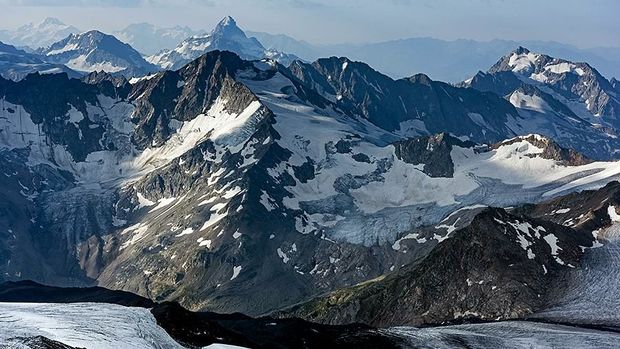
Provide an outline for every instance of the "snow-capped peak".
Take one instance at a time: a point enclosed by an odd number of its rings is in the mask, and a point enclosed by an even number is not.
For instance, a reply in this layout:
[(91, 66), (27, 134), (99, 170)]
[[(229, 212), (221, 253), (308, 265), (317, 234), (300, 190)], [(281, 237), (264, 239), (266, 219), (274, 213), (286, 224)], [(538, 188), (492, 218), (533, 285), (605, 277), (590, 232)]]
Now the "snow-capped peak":
[(266, 50), (260, 42), (255, 37), (247, 37), (243, 30), (238, 27), (236, 22), (232, 17), (228, 16), (219, 22), (209, 34), (198, 36), (193, 36), (183, 41), (175, 48), (171, 50), (165, 50), (158, 53), (147, 58), (148, 61), (165, 69), (175, 70), (181, 67), (190, 61), (210, 51), (218, 50), (234, 52), (244, 59), (249, 59), (253, 60), (265, 58), (270, 58), (277, 59), (280, 63), (287, 64), (297, 57), (272, 50)]
[(14, 30), (5, 31), (3, 37), (6, 41), (18, 46), (28, 46), (32, 48), (45, 47), (57, 41), (67, 37), (70, 34), (80, 32), (77, 28), (66, 24), (56, 18), (49, 17), (40, 22), (25, 24)]
[(239, 40), (246, 40), (248, 39), (246, 35), (237, 25), (236, 21), (231, 17), (227, 16), (218, 23), (211, 33), (211, 37), (214, 39), (223, 38), (228, 38), (232, 39), (235, 38)]
[(531, 52), (524, 47), (520, 47), (509, 55), (507, 65), (511, 67), (513, 72), (520, 73), (528, 73), (533, 71), (541, 57), (542, 56)]
[(574, 74), (581, 76), (588, 74), (593, 69), (586, 63), (577, 63), (539, 53), (532, 52), (526, 48), (521, 46), (505, 56), (491, 68), (490, 72), (501, 71), (511, 71), (527, 78), (545, 83), (555, 75), (559, 75), (567, 73)]
[(62, 63), (75, 70), (87, 72), (98, 71), (102, 70), (108, 72), (114, 73), (123, 71), (130, 75), (143, 75), (157, 69), (145, 61), (139, 53), (129, 45), (122, 42), (112, 35), (106, 34), (96, 30), (92, 30), (87, 32), (78, 34), (71, 34), (64, 39), (57, 42), (46, 48), (38, 50), (38, 53), (47, 57), (46, 59), (55, 63)]

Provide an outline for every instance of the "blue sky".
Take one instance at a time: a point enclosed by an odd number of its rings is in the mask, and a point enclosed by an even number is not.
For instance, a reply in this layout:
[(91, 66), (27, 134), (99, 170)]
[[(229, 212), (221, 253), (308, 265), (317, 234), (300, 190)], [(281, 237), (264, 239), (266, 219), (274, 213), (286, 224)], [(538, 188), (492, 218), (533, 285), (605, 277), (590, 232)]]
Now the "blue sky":
[(232, 15), (243, 29), (286, 34), (315, 43), (369, 42), (412, 37), (434, 37), (444, 39), (456, 39), (461, 38), (482, 40), (501, 39), (528, 40), (552, 40), (571, 44), (581, 47), (620, 46), (620, 1), (616, 0), (384, 0), (380, 1), (360, 0), (0, 0), (0, 27), (8, 28), (52, 16), (85, 30), (94, 28), (106, 31), (118, 30), (130, 23), (147, 22), (162, 26), (185, 25), (195, 28), (210, 29), (224, 16)]

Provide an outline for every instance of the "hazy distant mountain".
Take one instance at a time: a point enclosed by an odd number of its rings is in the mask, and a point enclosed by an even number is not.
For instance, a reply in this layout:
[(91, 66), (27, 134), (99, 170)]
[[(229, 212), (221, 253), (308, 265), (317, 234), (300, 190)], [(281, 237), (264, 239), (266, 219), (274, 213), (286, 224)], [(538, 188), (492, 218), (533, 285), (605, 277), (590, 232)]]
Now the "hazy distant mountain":
[(47, 46), (72, 34), (81, 32), (80, 30), (74, 26), (68, 25), (55, 18), (49, 17), (39, 23), (32, 23), (21, 26), (14, 30), (0, 30), (0, 40), (16, 46), (27, 46), (34, 49)]
[(46, 63), (41, 56), (18, 49), (11, 45), (0, 42), (0, 76), (4, 78), (17, 81), (23, 78), (27, 75), (34, 72), (38, 72), (42, 74), (52, 74), (65, 72), (71, 77), (79, 77), (78, 73), (61, 64)]
[(64, 64), (75, 70), (84, 72), (103, 71), (111, 73), (122, 73), (131, 76), (143, 75), (150, 72), (158, 70), (158, 68), (146, 62), (140, 53), (127, 44), (123, 43), (113, 36), (94, 30), (79, 34), (72, 34), (64, 39), (46, 48), (38, 50), (38, 53), (45, 57), (46, 61)]
[(178, 69), (192, 60), (210, 51), (218, 50), (234, 52), (244, 59), (257, 59), (268, 58), (276, 60), (285, 65), (290, 63), (299, 57), (274, 50), (267, 50), (255, 37), (248, 37), (243, 30), (238, 27), (233, 17), (227, 16), (217, 24), (215, 28), (208, 34), (200, 36), (194, 36), (189, 38), (178, 44), (173, 50), (164, 50), (154, 55), (147, 57), (148, 61), (164, 69)]
[(321, 57), (329, 56), (329, 54), (324, 54), (330, 50), (326, 47), (311, 44), (305, 41), (296, 39), (284, 34), (272, 34), (261, 32), (246, 31), (247, 35), (258, 39), (265, 48), (286, 52), (294, 53), (297, 56), (309, 61), (315, 60)]
[(204, 30), (194, 30), (186, 26), (178, 26), (166, 28), (157, 27), (149, 23), (138, 23), (131, 24), (122, 30), (113, 34), (122, 41), (131, 45), (140, 52), (145, 55), (152, 55), (160, 51), (173, 48), (180, 42), (192, 36), (202, 35), (206, 33)]
[(378, 70), (395, 78), (407, 77), (419, 73), (425, 73), (434, 79), (452, 82), (461, 81), (486, 68), (495, 63), (495, 57), (499, 57), (521, 45), (528, 47), (533, 50), (575, 61), (586, 61), (596, 68), (606, 77), (620, 76), (620, 48), (603, 48), (581, 49), (570, 45), (554, 42), (532, 41), (519, 42), (508, 40), (496, 40), (485, 42), (470, 40), (460, 40), (448, 41), (432, 38), (412, 38), (374, 43), (356, 44), (318, 45), (295, 39), (287, 35), (256, 32), (248, 32), (248, 34), (254, 36), (267, 48), (291, 53), (309, 61), (328, 56), (345, 56), (353, 60), (361, 60)]

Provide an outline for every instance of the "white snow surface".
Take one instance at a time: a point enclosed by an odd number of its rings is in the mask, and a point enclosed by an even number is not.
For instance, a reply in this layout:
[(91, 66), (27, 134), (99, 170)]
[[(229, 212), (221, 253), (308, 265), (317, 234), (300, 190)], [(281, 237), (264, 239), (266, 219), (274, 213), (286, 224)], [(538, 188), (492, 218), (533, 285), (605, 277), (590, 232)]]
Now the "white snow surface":
[(620, 216), (617, 212), (615, 207), (612, 205), (611, 204), (608, 208), (608, 214), (612, 222), (620, 222)]
[[(415, 228), (414, 219), (404, 212), (390, 220), (385, 214), (397, 214), (396, 209), (433, 205), (438, 214), (429, 224), (435, 224), (446, 214), (464, 206), (475, 205), (512, 206), (516, 197), (522, 197), (523, 191), (533, 193), (521, 200), (536, 201), (569, 191), (598, 188), (613, 180), (620, 179), (620, 164), (616, 162), (596, 162), (581, 166), (565, 166), (553, 160), (541, 158), (542, 149), (523, 139), (489, 151), (478, 152), (471, 148), (454, 147), (451, 154), (454, 165), (453, 178), (431, 177), (422, 172), (420, 165), (411, 165), (395, 157), (393, 146), (387, 145), (387, 140), (394, 136), (360, 119), (343, 118), (329, 109), (319, 114), (314, 107), (290, 101), (282, 91), (287, 87), (294, 88), (289, 80), (278, 72), (274, 77), (266, 81), (242, 80), (276, 116), (274, 127), (282, 137), (275, 142), (292, 152), (292, 157), (269, 170), (270, 175), (277, 180), (284, 172), (295, 178), (292, 166), (300, 166), (310, 158), (314, 161), (315, 177), (303, 183), (298, 180), (294, 185), (284, 187), (291, 195), (282, 199), (282, 204), (289, 209), (299, 210), (301, 203), (327, 201), (341, 193), (337, 189), (337, 180), (346, 176), (357, 177), (371, 176), (381, 161), (388, 163), (387, 171), (380, 174), (381, 180), (371, 180), (347, 191), (355, 207), (338, 222), (325, 224), (307, 214), (295, 218), (297, 231), (305, 234), (321, 229), (325, 229), (350, 242), (376, 240), (372, 234), (391, 234), (390, 244), (396, 240), (394, 234)], [(351, 139), (351, 153), (329, 153), (325, 150), (343, 139)], [(350, 154), (366, 154), (372, 163), (355, 161)], [(272, 204), (263, 194), (260, 201), (270, 210)], [(515, 66), (525, 69), (527, 61), (515, 61)], [(359, 230), (363, 225), (366, 236), (360, 236)], [(316, 212), (320, 214), (334, 214), (334, 212)], [(425, 217), (435, 217), (435, 213)], [(523, 57), (532, 60), (536, 57)], [(476, 115), (469, 116), (477, 120)]]
[(125, 66), (117, 66), (110, 62), (96, 62), (98, 63), (89, 62), (88, 55), (84, 54), (79, 56), (68, 61), (65, 65), (74, 70), (83, 72), (87, 72), (104, 71), (109, 73), (113, 73), (121, 71), (128, 68)]
[(459, 347), (474, 348), (503, 348), (507, 349), (560, 348), (607, 349), (617, 348), (620, 339), (620, 335), (614, 332), (592, 330), (569, 326), (556, 325), (523, 321), (508, 321), (502, 322), (448, 326), (425, 328), (398, 327), (384, 330), (389, 334), (405, 338), (407, 347), (430, 349), (451, 349)]
[(93, 349), (153, 348), (160, 349), (184, 348), (171, 338), (156, 322), (149, 309), (97, 303), (50, 304), (42, 303), (0, 303), (0, 342), (6, 343), (12, 337), (26, 337), (40, 335), (72, 346)]
[(536, 54), (529, 52), (531, 53), (526, 53), (520, 54), (514, 53), (510, 56), (508, 65), (512, 67), (514, 72), (518, 72), (522, 73), (525, 72), (529, 72), (533, 70), (537, 60), (540, 59), (540, 55)]
[[(260, 120), (257, 112), (261, 104), (257, 101), (251, 102), (245, 110), (238, 114), (232, 114), (225, 111), (227, 102), (219, 97), (206, 114), (201, 114), (189, 121), (181, 122), (164, 146), (148, 148), (143, 151), (138, 151), (128, 142), (134, 126), (129, 120), (134, 107), (126, 102), (114, 100), (104, 96), (99, 96), (100, 106), (89, 106), (89, 115), (105, 113), (113, 129), (127, 143), (119, 145), (119, 151), (98, 151), (89, 154), (84, 162), (76, 162), (64, 147), (56, 145), (51, 146), (47, 144), (45, 134), (39, 125), (33, 123), (29, 114), (21, 107), (2, 100), (4, 107), (14, 109), (16, 114), (12, 117), (0, 118), (0, 129), (5, 131), (0, 133), (0, 148), (31, 148), (29, 164), (43, 163), (66, 170), (74, 174), (79, 183), (90, 184), (118, 183), (118, 181), (129, 183), (179, 157), (205, 139), (210, 138), (217, 144), (225, 146), (237, 146), (249, 138), (251, 126)], [(68, 113), (69, 121), (76, 122), (79, 113), (72, 108)]]

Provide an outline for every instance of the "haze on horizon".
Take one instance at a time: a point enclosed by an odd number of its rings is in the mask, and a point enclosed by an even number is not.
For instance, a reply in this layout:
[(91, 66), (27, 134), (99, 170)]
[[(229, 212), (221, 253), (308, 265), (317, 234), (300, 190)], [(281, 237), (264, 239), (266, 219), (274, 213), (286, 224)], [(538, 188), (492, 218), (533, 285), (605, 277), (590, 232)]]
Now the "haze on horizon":
[(620, 10), (620, 2), (613, 0), (564, 0), (560, 1), (522, 0), (518, 1), (492, 0), (390, 0), (378, 1), (356, 0), (193, 0), (0, 0), (0, 20), (2, 28), (14, 28), (30, 22), (38, 22), (47, 17), (55, 17), (82, 30), (97, 29), (108, 32), (120, 30), (132, 23), (147, 22), (162, 27), (183, 26), (209, 30), (222, 18), (229, 15), (235, 18), (240, 26), (245, 30), (284, 34), (317, 44), (375, 42), (414, 37), (431, 37), (448, 40), (467, 39), (486, 41), (495, 39), (556, 41), (584, 48), (605, 46), (620, 47), (620, 22), (616, 19)]

